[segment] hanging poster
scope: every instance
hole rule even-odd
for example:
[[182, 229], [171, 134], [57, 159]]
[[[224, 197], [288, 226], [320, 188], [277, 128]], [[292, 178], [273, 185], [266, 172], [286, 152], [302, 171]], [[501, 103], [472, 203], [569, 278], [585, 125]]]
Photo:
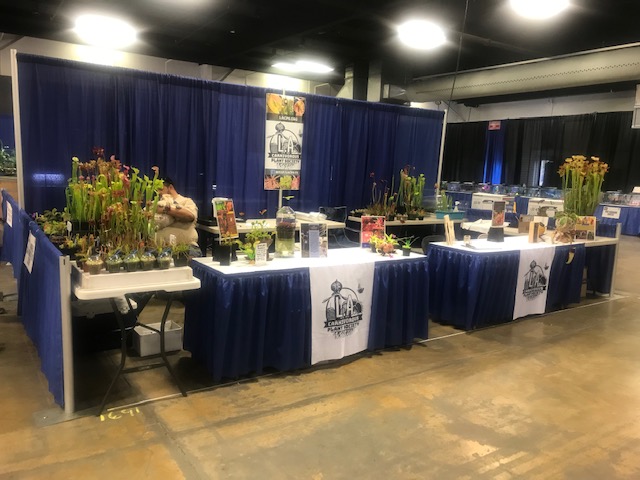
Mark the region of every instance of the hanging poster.
[[299, 190], [301, 165], [302, 143], [305, 106], [305, 98], [272, 93], [266, 93], [266, 124], [264, 190]]

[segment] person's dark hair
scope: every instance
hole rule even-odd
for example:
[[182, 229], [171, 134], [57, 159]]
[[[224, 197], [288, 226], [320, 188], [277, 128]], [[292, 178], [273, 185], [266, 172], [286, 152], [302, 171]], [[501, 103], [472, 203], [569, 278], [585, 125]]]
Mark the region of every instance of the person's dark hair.
[[165, 177], [163, 180], [163, 185], [166, 187], [170, 185], [176, 186], [175, 185], [173, 181], [170, 177]]

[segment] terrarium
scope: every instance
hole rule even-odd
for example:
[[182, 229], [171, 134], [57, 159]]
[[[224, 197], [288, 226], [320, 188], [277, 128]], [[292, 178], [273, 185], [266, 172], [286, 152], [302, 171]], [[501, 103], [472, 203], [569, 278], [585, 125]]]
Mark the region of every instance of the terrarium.
[[296, 218], [294, 210], [288, 206], [283, 206], [276, 212], [276, 236], [275, 249], [277, 257], [293, 257], [294, 253], [296, 222]]

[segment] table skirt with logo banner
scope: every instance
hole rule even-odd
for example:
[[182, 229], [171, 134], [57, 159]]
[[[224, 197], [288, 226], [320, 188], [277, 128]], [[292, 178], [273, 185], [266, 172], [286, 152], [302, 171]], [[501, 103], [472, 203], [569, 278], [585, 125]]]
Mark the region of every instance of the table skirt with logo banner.
[[[469, 330], [510, 321], [514, 318], [521, 253], [521, 249], [529, 249], [526, 237], [506, 238], [503, 244], [477, 240], [477, 248], [462, 247], [459, 241], [453, 248], [443, 244], [431, 244], [428, 255], [430, 295], [430, 314], [433, 321]], [[535, 285], [529, 284], [534, 289], [546, 282], [544, 311], [551, 311], [580, 301], [582, 283], [585, 266], [587, 270], [587, 287], [601, 293], [609, 293], [614, 266], [615, 245], [607, 244], [599, 246], [596, 240], [586, 248], [585, 243], [547, 246], [554, 251], [551, 263], [543, 262], [542, 272], [550, 272], [549, 276]], [[523, 275], [534, 269], [528, 261], [529, 267]]]
[[[373, 265], [370, 317], [365, 350], [371, 350], [411, 344], [416, 338], [427, 338], [429, 299], [427, 258], [421, 255], [384, 257], [359, 248], [330, 250], [328, 259], [275, 259], [266, 266], [251, 266], [242, 261], [234, 262], [228, 267], [221, 267], [210, 258], [194, 259], [191, 264], [194, 276], [201, 280], [201, 290], [185, 295], [184, 348], [192, 353], [193, 358], [204, 364], [216, 382], [226, 378], [232, 379], [251, 374], [261, 374], [267, 369], [286, 371], [307, 367], [312, 364], [312, 302], [310, 269], [325, 269], [335, 275], [345, 266], [353, 270], [365, 269]], [[326, 310], [328, 303], [323, 301], [339, 293], [345, 300], [344, 312], [353, 310], [352, 305], [362, 302], [367, 287], [364, 282], [354, 286], [334, 285], [320, 286], [318, 297]], [[342, 322], [353, 323], [343, 316], [335, 321], [335, 312], [319, 319], [330, 328]], [[351, 301], [346, 291], [350, 289]]]

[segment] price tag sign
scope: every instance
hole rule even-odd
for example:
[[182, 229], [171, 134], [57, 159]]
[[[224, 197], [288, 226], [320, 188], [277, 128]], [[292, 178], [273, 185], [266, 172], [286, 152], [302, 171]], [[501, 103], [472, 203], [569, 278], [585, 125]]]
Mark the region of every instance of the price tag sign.
[[620, 219], [621, 209], [620, 207], [603, 206], [603, 210], [602, 215], [603, 218], [616, 219]]
[[12, 226], [12, 216], [13, 218], [12, 205], [8, 202], [6, 203], [7, 207], [7, 215], [6, 222], [11, 228]]
[[36, 238], [30, 231], [25, 253], [24, 262], [23, 262], [27, 269], [30, 274], [32, 271], [36, 245]]

